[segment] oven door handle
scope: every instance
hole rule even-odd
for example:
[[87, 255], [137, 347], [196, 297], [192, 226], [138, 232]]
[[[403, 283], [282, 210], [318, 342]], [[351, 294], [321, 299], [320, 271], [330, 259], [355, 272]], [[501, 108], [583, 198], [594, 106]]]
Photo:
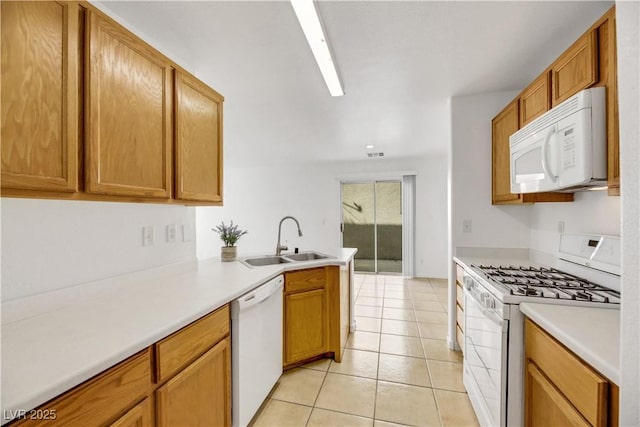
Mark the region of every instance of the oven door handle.
[[481, 301], [482, 297], [482, 294], [476, 290], [474, 286], [468, 286], [472, 284], [469, 281], [467, 284], [467, 291], [466, 293], [473, 302], [478, 305], [478, 308], [484, 317], [485, 317], [504, 331], [505, 329], [505, 322], [499, 315], [492, 311], [485, 308], [484, 301]]

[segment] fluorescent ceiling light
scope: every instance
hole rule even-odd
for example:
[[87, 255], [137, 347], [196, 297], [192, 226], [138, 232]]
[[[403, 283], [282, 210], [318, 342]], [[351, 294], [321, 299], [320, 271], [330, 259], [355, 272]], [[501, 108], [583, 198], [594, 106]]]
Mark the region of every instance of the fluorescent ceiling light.
[[321, 23], [314, 4], [312, 0], [291, 0], [291, 3], [311, 49], [322, 74], [331, 96], [343, 96], [344, 92], [333, 61], [326, 38], [322, 29]]

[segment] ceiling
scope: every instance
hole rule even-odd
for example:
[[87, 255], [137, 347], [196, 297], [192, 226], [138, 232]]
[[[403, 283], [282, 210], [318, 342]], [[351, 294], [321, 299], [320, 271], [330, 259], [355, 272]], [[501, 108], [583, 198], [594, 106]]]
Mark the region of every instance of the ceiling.
[[251, 163], [266, 161], [342, 161], [366, 159], [365, 145], [372, 144], [388, 158], [412, 157], [446, 151], [450, 130], [449, 99], [454, 96], [506, 90], [520, 90], [546, 67], [611, 6], [614, 2], [572, 1], [461, 2], [455, 1], [321, 1], [317, 5], [346, 93], [342, 98], [330, 96], [289, 2], [153, 1], [149, 2], [107, 1], [98, 5], [225, 96], [225, 156]]

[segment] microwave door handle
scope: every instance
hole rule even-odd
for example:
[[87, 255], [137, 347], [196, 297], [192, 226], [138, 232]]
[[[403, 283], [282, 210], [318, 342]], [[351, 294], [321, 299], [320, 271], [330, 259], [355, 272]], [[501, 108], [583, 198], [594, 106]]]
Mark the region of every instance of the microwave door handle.
[[558, 176], [552, 173], [548, 161], [547, 148], [551, 139], [556, 133], [554, 125], [550, 130], [545, 139], [542, 146], [542, 151], [541, 155], [542, 159], [542, 166], [543, 170], [548, 177], [550, 177], [553, 182], [557, 182]]

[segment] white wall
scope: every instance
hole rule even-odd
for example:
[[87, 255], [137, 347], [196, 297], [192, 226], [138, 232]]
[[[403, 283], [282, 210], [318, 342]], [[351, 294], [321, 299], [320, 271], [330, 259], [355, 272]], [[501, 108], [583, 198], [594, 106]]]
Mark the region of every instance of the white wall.
[[639, 2], [617, 1], [616, 6], [619, 104], [622, 210], [623, 253], [621, 325], [621, 401], [620, 426], [640, 426], [640, 256], [640, 136], [638, 120], [640, 116], [639, 101], [640, 94], [639, 33], [640, 7]]
[[550, 254], [555, 255], [558, 249], [560, 232], [558, 224], [561, 220], [564, 224], [564, 233], [588, 233], [612, 235], [619, 236], [621, 231], [620, 212], [620, 197], [609, 197], [606, 191], [591, 191], [575, 193], [573, 202], [561, 203], [539, 203], [531, 206], [531, 241], [530, 248]]
[[[451, 204], [452, 248], [461, 247], [487, 247], [528, 248], [530, 238], [530, 210], [522, 206], [492, 206], [491, 201], [491, 183], [492, 179], [491, 158], [491, 121], [519, 92], [508, 91], [467, 96], [453, 97], [451, 101], [451, 124], [452, 128], [451, 149]], [[466, 218], [472, 220], [472, 233], [463, 233], [463, 222]]]
[[[88, 202], [2, 198], [2, 259], [2, 301], [8, 300], [175, 262], [195, 260], [195, 236], [191, 235], [191, 242], [166, 243], [165, 228], [167, 224], [186, 225], [191, 227], [192, 233], [195, 226], [195, 208], [149, 204]], [[154, 225], [155, 233], [154, 246], [142, 247], [142, 226]]]
[[199, 258], [218, 257], [221, 242], [211, 229], [221, 221], [232, 221], [250, 232], [238, 242], [239, 255], [254, 253], [271, 253], [275, 251], [279, 220], [290, 214], [299, 220], [304, 236], [298, 238], [294, 223], [284, 222], [282, 230], [282, 242], [287, 241], [290, 248], [309, 249], [340, 246], [340, 178], [357, 176], [378, 176], [387, 174], [391, 171], [413, 171], [417, 173], [416, 184], [416, 277], [446, 277], [446, 164], [444, 155], [433, 155], [428, 157], [397, 160], [368, 160], [357, 162], [294, 165], [235, 167], [243, 160], [225, 158], [225, 207], [200, 207], [196, 208], [198, 244], [197, 253]]

